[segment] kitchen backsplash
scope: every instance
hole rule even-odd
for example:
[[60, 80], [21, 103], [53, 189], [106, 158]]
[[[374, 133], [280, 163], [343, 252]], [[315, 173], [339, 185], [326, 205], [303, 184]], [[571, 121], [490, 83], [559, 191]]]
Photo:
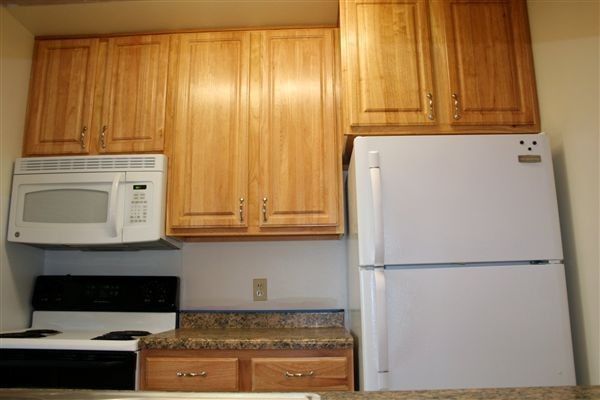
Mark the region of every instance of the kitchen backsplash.
[[179, 326], [182, 328], [198, 328], [202, 329], [225, 328], [238, 328], [242, 329], [263, 328], [321, 328], [344, 327], [344, 310], [324, 310], [320, 312], [310, 310], [308, 311], [294, 311], [260, 312], [249, 311], [241, 312], [217, 312], [195, 311], [182, 311], [179, 316]]

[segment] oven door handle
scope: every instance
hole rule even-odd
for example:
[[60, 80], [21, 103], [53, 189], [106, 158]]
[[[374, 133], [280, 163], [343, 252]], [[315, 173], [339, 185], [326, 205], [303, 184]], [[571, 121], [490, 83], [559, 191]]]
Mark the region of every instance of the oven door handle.
[[21, 360], [17, 361], [13, 360], [6, 360], [0, 359], [0, 367], [9, 368], [26, 365], [31, 368], [39, 368], [41, 367], [50, 369], [63, 368], [75, 369], [90, 368], [98, 369], [101, 368], [114, 368], [125, 363], [123, 360], [99, 360], [95, 359], [85, 360], [61, 360], [31, 359]]

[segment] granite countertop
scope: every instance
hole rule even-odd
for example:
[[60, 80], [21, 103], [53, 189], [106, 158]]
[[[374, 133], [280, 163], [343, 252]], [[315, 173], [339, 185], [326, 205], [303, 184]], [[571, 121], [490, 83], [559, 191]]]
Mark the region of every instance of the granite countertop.
[[[437, 390], [381, 392], [316, 392], [324, 400], [465, 400], [585, 400], [600, 400], [600, 386], [587, 387], [576, 386], [572, 387], [534, 388], [500, 389]], [[167, 399], [244, 400], [244, 394], [217, 394], [213, 393], [165, 392], [76, 390], [44, 389], [0, 389], [0, 399], [38, 400], [42, 399], [73, 400], [115, 400], [152, 398], [157, 399]], [[264, 400], [276, 394], [263, 395], [256, 393], [250, 393], [245, 399]]]
[[200, 349], [223, 350], [253, 350], [276, 349], [300, 350], [305, 349], [342, 349], [353, 348], [353, 338], [344, 328], [338, 327], [330, 328], [182, 328], [140, 338], [140, 348], [145, 349]]
[[353, 347], [353, 337], [344, 327], [343, 311], [339, 310], [321, 312], [180, 312], [180, 328], [140, 338], [140, 348], [145, 349], [198, 349], [221, 350], [255, 350], [278, 349], [296, 350], [311, 349], [348, 349]]
[[397, 391], [387, 392], [320, 392], [321, 400], [485, 400], [600, 400], [600, 386], [593, 386], [589, 387], [579, 386], [571, 387], [556, 387], [522, 388], [476, 389], [450, 390]]

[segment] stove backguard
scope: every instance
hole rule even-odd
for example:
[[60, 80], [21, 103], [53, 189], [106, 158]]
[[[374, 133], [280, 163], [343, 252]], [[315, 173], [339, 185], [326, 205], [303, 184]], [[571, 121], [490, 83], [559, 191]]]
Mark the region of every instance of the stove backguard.
[[134, 312], [177, 312], [179, 303], [179, 278], [172, 276], [91, 276], [57, 275], [41, 275], [36, 280], [32, 302], [34, 310], [55, 311], [105, 311]]

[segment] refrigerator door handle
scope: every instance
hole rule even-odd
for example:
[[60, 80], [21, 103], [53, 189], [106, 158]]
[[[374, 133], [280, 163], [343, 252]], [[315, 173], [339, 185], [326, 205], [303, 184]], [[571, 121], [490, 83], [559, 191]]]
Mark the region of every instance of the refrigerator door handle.
[[377, 342], [376, 346], [377, 360], [377, 369], [379, 390], [383, 390], [388, 389], [387, 375], [389, 370], [388, 349], [387, 320], [386, 293], [385, 271], [383, 267], [374, 268], [374, 285], [372, 286], [373, 294], [372, 301], [374, 321], [374, 336]]
[[369, 168], [373, 207], [374, 244], [374, 267], [384, 266], [384, 242], [383, 219], [383, 206], [381, 182], [381, 175], [379, 157], [379, 151], [371, 151], [368, 153], [369, 161]]
[[388, 374], [388, 346], [387, 325], [386, 292], [384, 265], [385, 258], [384, 253], [383, 206], [379, 151], [371, 151], [368, 153], [370, 178], [373, 207], [374, 243], [374, 279], [371, 288], [373, 332], [376, 343], [376, 353], [377, 355], [376, 364], [378, 376], [378, 389], [383, 390], [388, 388], [387, 376]]

